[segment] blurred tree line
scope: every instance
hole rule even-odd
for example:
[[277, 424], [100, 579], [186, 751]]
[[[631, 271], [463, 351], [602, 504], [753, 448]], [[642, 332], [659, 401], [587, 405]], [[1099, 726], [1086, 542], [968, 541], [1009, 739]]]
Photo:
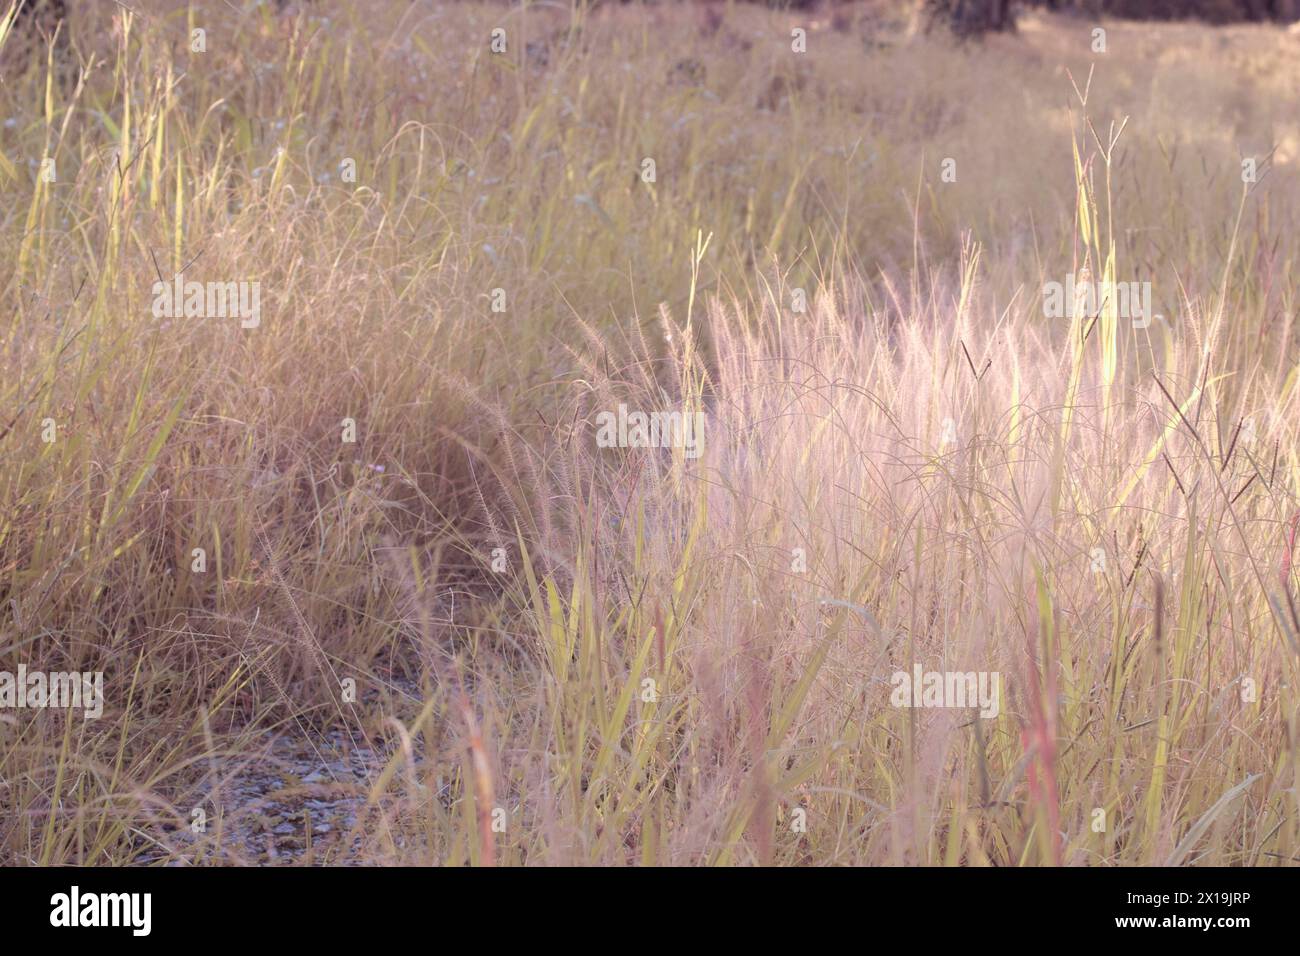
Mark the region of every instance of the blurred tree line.
[[[1022, 0], [1023, 5], [1095, 16], [1104, 15], [1121, 18], [1162, 20], [1198, 19], [1211, 23], [1226, 23], [1250, 21], [1292, 23], [1300, 19], [1300, 0]], [[927, 27], [946, 26], [961, 37], [985, 32], [1014, 29], [1015, 4], [1008, 0], [920, 0]]]

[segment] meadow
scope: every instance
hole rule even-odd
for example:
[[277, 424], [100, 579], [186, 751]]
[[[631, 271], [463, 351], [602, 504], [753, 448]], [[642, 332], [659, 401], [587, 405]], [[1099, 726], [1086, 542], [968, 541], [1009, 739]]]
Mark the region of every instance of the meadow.
[[[1295, 223], [1300, 202], [1300, 35], [1272, 25], [1139, 24], [1026, 12], [1017, 32], [965, 43], [916, 30], [911, 6], [866, 2], [793, 13], [741, 4], [290, 3], [87, 3], [53, 46], [0, 40], [0, 671], [103, 673], [102, 715], [54, 707], [0, 709], [0, 862], [11, 864], [864, 865], [1287, 865], [1297, 859], [1300, 472]], [[996, 674], [998, 707], [898, 706], [895, 674]], [[621, 408], [703, 422], [701, 443], [596, 435]], [[258, 318], [210, 314], [211, 284], [258, 283]], [[1044, 308], [1050, 284], [1104, 290], [1088, 308]], [[1118, 306], [1119, 283], [1145, 285], [1152, 307]], [[209, 290], [192, 314], [177, 276]]]

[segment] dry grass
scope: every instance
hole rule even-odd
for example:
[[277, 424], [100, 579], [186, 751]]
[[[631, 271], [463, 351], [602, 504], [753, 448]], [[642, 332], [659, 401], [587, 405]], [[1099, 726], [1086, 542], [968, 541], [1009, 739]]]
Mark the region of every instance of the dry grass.
[[[1108, 53], [1093, 55], [1088, 22], [1032, 17], [1017, 35], [959, 49], [905, 32], [906, 15], [865, 3], [838, 20], [739, 8], [520, 8], [375, 2], [359, 13], [330, 1], [292, 17], [220, 3], [96, 5], [72, 25], [66, 53], [25, 61], [9, 41], [0, 98], [0, 281], [10, 308], [0, 347], [0, 669], [104, 670], [108, 700], [98, 721], [49, 710], [0, 711], [0, 861], [17, 863], [252, 862], [230, 837], [260, 811], [230, 798], [231, 779], [271, 758], [267, 729], [315, 744], [331, 728], [383, 757], [374, 775], [336, 787], [360, 808], [347, 838], [305, 850], [304, 863], [1281, 864], [1297, 859], [1297, 618], [1293, 553], [1300, 510], [1293, 223], [1300, 197], [1296, 38], [1276, 29], [1107, 24]], [[1041, 285], [1083, 272], [1151, 283], [1160, 319], [1141, 329], [1112, 309], [1073, 321], [1044, 317]], [[890, 674], [913, 667], [1001, 674], [1000, 715], [890, 706]], [[187, 279], [261, 282], [262, 320], [152, 318], [152, 283], [183, 268]], [[597, 447], [596, 416], [619, 407], [705, 413], [704, 453]], [[1259, 157], [1259, 183], [1242, 184], [1241, 157]], [[793, 25], [808, 28], [808, 54], [790, 52]], [[508, 53], [489, 52], [494, 26], [507, 29]], [[189, 52], [192, 28], [206, 28], [207, 52]], [[206, 833], [189, 832], [194, 807], [209, 815]]]

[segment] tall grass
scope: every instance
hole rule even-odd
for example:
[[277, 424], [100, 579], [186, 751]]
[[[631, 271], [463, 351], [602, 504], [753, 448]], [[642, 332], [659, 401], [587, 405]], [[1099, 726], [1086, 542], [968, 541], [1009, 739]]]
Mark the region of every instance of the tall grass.
[[[18, 54], [0, 91], [1, 280], [10, 309], [0, 342], [0, 669], [104, 670], [110, 698], [99, 721], [47, 710], [0, 711], [0, 859], [21, 863], [252, 862], [230, 836], [260, 811], [232, 796], [231, 779], [274, 760], [265, 730], [318, 745], [329, 728], [384, 756], [369, 779], [329, 784], [365, 808], [346, 840], [312, 848], [304, 862], [844, 864], [1285, 864], [1297, 858], [1295, 531], [1299, 514], [1293, 265], [1299, 133], [1288, 37], [1272, 30], [1108, 25], [1110, 55], [1093, 57], [1087, 24], [1035, 18], [1016, 36], [960, 49], [904, 34], [897, 11], [864, 3], [845, 22], [809, 21], [809, 54], [791, 53], [792, 16], [760, 10], [324, 3], [290, 17], [263, 6], [158, 3], [136, 14], [107, 3], [71, 24], [68, 47]], [[188, 279], [262, 282], [262, 322], [151, 318], [151, 284], [182, 270]], [[1039, 289], [1068, 275], [1151, 281], [1161, 319], [1139, 329], [1109, 303], [1096, 318], [1045, 319]], [[1000, 715], [891, 707], [890, 675], [913, 668], [1000, 673]], [[595, 417], [618, 407], [705, 412], [704, 451], [598, 448]], [[1241, 158], [1259, 156], [1260, 182], [1242, 184]], [[489, 51], [492, 28], [506, 29], [507, 53]], [[190, 833], [193, 807], [213, 822]]]

